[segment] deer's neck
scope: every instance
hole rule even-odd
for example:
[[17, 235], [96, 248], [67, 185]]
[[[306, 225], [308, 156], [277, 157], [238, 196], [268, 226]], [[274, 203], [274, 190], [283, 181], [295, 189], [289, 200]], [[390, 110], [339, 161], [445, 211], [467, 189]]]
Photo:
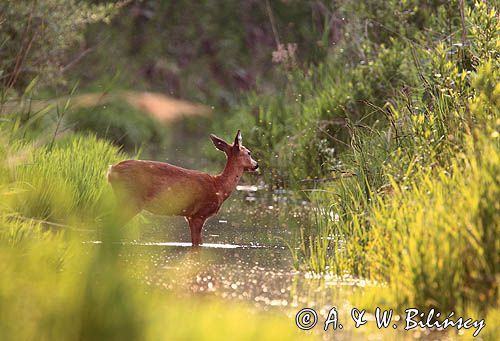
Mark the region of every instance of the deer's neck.
[[223, 171], [223, 172], [215, 177], [218, 191], [218, 193], [222, 196], [223, 200], [227, 199], [236, 187], [243, 173], [243, 168], [235, 163], [229, 158]]

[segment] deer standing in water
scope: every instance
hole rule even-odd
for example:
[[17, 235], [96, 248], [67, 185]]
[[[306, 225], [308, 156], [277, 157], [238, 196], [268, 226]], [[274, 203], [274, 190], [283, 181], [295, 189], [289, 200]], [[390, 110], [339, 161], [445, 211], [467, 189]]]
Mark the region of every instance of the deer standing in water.
[[202, 242], [201, 233], [206, 220], [217, 213], [223, 203], [232, 193], [239, 181], [244, 171], [257, 171], [258, 163], [252, 159], [250, 151], [242, 145], [242, 139], [240, 130], [238, 130], [234, 143], [230, 144], [215, 135], [210, 135], [212, 141], [216, 148], [224, 152], [227, 158], [227, 162], [222, 174], [214, 176], [200, 171], [186, 169], [165, 163], [153, 161], [129, 160], [110, 166], [107, 177], [114, 190], [120, 209], [128, 210], [125, 215], [127, 221], [143, 210], [156, 214], [168, 216], [184, 216], [190, 226], [192, 246], [199, 246]]

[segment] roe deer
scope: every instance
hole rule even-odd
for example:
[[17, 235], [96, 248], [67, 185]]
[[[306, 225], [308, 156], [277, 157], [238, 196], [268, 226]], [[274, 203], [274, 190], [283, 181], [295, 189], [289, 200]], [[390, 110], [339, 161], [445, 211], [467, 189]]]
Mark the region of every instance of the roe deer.
[[107, 177], [114, 190], [120, 209], [128, 209], [125, 222], [143, 210], [156, 214], [170, 216], [184, 216], [190, 226], [192, 246], [199, 246], [202, 242], [201, 234], [203, 226], [206, 220], [217, 213], [223, 203], [232, 193], [239, 181], [244, 171], [254, 171], [258, 169], [258, 163], [252, 159], [250, 151], [241, 144], [242, 139], [239, 129], [233, 145], [212, 134], [210, 136], [215, 147], [225, 153], [227, 157], [227, 162], [222, 174], [214, 176], [200, 171], [186, 169], [157, 161], [129, 160], [123, 161], [115, 165], [110, 166]]

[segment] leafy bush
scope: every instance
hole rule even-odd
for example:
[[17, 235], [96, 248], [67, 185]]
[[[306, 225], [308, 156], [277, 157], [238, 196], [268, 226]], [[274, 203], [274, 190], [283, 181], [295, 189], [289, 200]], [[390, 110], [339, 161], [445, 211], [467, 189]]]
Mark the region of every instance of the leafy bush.
[[0, 63], [0, 78], [5, 89], [14, 88], [23, 89], [36, 77], [42, 74], [45, 81], [54, 80], [56, 75], [60, 75], [65, 52], [70, 47], [82, 39], [85, 27], [89, 24], [101, 21], [108, 21], [119, 5], [108, 3], [109, 4], [92, 5], [84, 1], [70, 0], [41, 0], [39, 1], [3, 1], [0, 5]]
[[417, 82], [417, 73], [411, 62], [410, 47], [403, 43], [394, 42], [391, 48], [381, 47], [377, 52], [373, 52], [361, 63], [352, 67], [346, 66], [343, 61], [333, 56], [324, 63], [307, 71], [295, 70], [288, 75], [281, 94], [249, 96], [247, 102], [229, 122], [224, 124], [233, 127], [252, 126], [251, 135], [246, 138], [256, 151], [256, 156], [275, 171], [274, 177], [267, 180], [293, 186], [300, 180], [315, 178], [328, 177], [331, 173], [339, 170], [339, 156], [355, 142], [353, 137], [361, 131], [374, 125], [384, 126], [388, 124], [387, 113], [384, 105], [388, 102], [395, 102], [404, 87], [414, 86]]

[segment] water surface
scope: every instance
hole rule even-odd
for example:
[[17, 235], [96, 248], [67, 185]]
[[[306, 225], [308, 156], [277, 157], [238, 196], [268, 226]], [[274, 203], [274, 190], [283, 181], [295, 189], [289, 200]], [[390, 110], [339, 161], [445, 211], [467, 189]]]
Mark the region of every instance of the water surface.
[[[315, 309], [320, 314], [318, 325], [312, 330], [322, 338], [330, 339], [334, 336], [338, 339], [379, 339], [436, 338], [434, 334], [425, 331], [405, 332], [392, 330], [380, 331], [372, 326], [355, 330], [350, 315], [353, 295], [363, 295], [366, 287], [372, 285], [363, 280], [347, 277], [340, 279], [331, 277], [313, 278], [308, 274], [295, 270], [291, 249], [295, 244], [294, 236], [311, 221], [306, 217], [310, 208], [300, 198], [293, 201], [285, 191], [275, 192], [259, 191], [255, 188], [244, 188], [226, 202], [217, 216], [208, 221], [203, 231], [203, 246], [196, 248], [191, 248], [189, 228], [182, 217], [161, 217], [148, 215], [140, 223], [138, 236], [122, 243], [135, 251], [128, 256], [141, 260], [141, 269], [137, 275], [149, 285], [190, 297], [197, 295], [215, 297], [225, 300], [244, 302], [264, 311], [271, 311], [289, 316], [291, 328], [295, 328], [295, 316], [300, 309], [307, 307]], [[339, 310], [339, 317], [345, 328], [341, 330], [324, 332], [322, 324], [332, 306]], [[373, 319], [373, 315], [366, 314], [368, 318]], [[440, 340], [445, 335], [438, 334]]]

